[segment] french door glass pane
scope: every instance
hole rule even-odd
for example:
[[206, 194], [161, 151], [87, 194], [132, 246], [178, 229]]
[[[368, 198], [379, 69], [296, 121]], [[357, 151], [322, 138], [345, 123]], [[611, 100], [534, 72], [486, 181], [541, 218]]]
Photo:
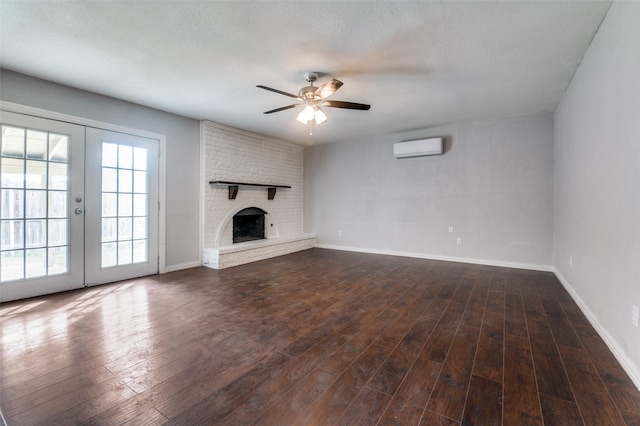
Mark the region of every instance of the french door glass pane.
[[25, 128], [20, 128], [8, 126], [2, 126], [2, 133], [1, 156], [5, 158], [7, 157], [22, 158], [24, 157], [25, 143]]
[[101, 246], [101, 267], [104, 268], [144, 262], [148, 262], [148, 193], [147, 148], [133, 147], [131, 145], [102, 142], [102, 169]]
[[120, 192], [118, 195], [118, 216], [121, 217], [125, 216], [128, 217], [132, 216], [132, 193], [124, 193]]
[[1, 223], [1, 240], [0, 249], [5, 250], [19, 249], [23, 248], [24, 244], [23, 232], [24, 226], [24, 221], [20, 220], [3, 220]]
[[49, 134], [49, 160], [55, 162], [68, 163], [69, 155], [69, 150], [68, 145], [69, 141], [69, 137], [65, 135]]
[[24, 190], [6, 189], [1, 189], [0, 201], [2, 205], [1, 214], [2, 219], [18, 219], [24, 217]]
[[53, 275], [65, 273], [68, 271], [68, 266], [69, 262], [68, 258], [69, 254], [69, 246], [54, 247], [48, 249], [48, 275]]
[[49, 163], [49, 189], [54, 189], [63, 190], [67, 189], [68, 165], [63, 163]]
[[103, 167], [102, 172], [102, 192], [117, 192], [117, 179], [118, 181], [117, 169], [111, 168]]
[[143, 148], [136, 147], [134, 150], [134, 160], [133, 169], [138, 170], [147, 171], [147, 149]]
[[3, 157], [1, 162], [2, 174], [2, 188], [24, 188], [24, 172], [23, 167], [24, 163], [23, 160]]
[[101, 250], [102, 248], [101, 264], [103, 268], [117, 265], [117, 243], [113, 242], [103, 243], [102, 244]]
[[27, 190], [25, 193], [25, 218], [46, 218], [46, 199], [47, 191], [36, 191]]
[[69, 244], [68, 237], [68, 219], [52, 219], [48, 221], [48, 240], [49, 246], [66, 246]]
[[46, 220], [27, 220], [25, 225], [26, 231], [25, 245], [27, 248], [46, 247]]
[[68, 162], [69, 158], [69, 136], [43, 131], [3, 125], [1, 135], [0, 166], [1, 176], [0, 207], [1, 227], [0, 256], [1, 278], [2, 282], [41, 277], [69, 272], [68, 252], [69, 190]]
[[46, 270], [46, 249], [34, 249], [26, 250], [25, 273], [25, 277], [28, 278], [38, 277], [47, 275]]
[[67, 191], [48, 191], [49, 199], [49, 217], [56, 218], [63, 218], [68, 216], [67, 213]]
[[0, 266], [2, 266], [2, 281], [10, 281], [24, 278], [24, 250], [3, 251], [0, 252]]
[[40, 160], [42, 161], [47, 159], [47, 134], [40, 132], [36, 134], [29, 132], [30, 136], [27, 140], [26, 153], [26, 158], [31, 159]]
[[102, 242], [106, 242], [117, 241], [118, 234], [117, 229], [117, 218], [102, 218]]
[[26, 161], [26, 173], [25, 178], [26, 188], [37, 189], [46, 189], [47, 162], [43, 161]]

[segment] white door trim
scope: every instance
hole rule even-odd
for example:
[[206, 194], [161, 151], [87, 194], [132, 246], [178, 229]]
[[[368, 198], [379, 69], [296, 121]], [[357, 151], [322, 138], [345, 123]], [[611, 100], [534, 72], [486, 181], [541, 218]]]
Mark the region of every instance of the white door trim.
[[159, 181], [159, 201], [160, 205], [158, 221], [158, 250], [159, 260], [158, 271], [161, 274], [166, 272], [166, 182], [166, 136], [161, 134], [146, 131], [113, 124], [71, 115], [33, 107], [0, 100], [0, 110], [53, 120], [111, 131], [117, 132], [159, 140], [159, 161], [158, 165]]

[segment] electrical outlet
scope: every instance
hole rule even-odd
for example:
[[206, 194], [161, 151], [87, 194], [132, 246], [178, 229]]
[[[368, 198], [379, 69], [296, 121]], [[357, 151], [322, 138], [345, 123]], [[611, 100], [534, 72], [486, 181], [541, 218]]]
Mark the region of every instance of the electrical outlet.
[[341, 237], [342, 235], [342, 234], [341, 230], [338, 230], [338, 237]]
[[449, 234], [453, 234], [454, 233], [454, 229], [453, 226], [449, 226], [448, 228], [448, 232]]
[[462, 245], [462, 238], [460, 237], [458, 237], [456, 241], [457, 246], [458, 245]]
[[635, 305], [633, 305], [632, 308], [632, 324], [637, 328], [639, 327], [640, 311], [639, 307]]

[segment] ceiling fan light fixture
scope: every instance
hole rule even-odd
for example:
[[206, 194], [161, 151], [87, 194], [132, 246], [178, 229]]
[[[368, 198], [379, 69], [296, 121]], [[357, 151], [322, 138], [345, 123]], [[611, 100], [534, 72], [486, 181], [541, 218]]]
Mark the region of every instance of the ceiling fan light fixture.
[[309, 85], [300, 89], [297, 96], [288, 92], [261, 85], [256, 87], [289, 97], [297, 99], [300, 103], [285, 106], [264, 112], [264, 115], [287, 110], [296, 107], [304, 107], [302, 111], [297, 115], [296, 119], [301, 123], [309, 126], [309, 134], [312, 134], [313, 127], [328, 121], [326, 115], [320, 106], [355, 110], [369, 110], [371, 105], [351, 102], [332, 100], [326, 99], [330, 96], [344, 84], [340, 80], [333, 79], [325, 83], [319, 87], [315, 87], [314, 84], [318, 77], [318, 73], [306, 73], [305, 77]]
[[321, 124], [327, 121], [327, 117], [323, 111], [318, 107], [315, 107], [315, 120], [316, 124]]
[[315, 114], [314, 109], [311, 105], [307, 105], [303, 110], [297, 117], [298, 121], [306, 125], [308, 121], [313, 119]]

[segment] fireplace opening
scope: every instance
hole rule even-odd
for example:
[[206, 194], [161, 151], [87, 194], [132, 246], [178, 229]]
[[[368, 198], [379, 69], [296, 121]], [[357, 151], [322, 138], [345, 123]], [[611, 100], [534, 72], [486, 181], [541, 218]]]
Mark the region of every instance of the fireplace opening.
[[238, 243], [255, 240], [265, 239], [265, 212], [261, 209], [254, 207], [250, 207], [242, 210], [233, 216], [233, 243]]

